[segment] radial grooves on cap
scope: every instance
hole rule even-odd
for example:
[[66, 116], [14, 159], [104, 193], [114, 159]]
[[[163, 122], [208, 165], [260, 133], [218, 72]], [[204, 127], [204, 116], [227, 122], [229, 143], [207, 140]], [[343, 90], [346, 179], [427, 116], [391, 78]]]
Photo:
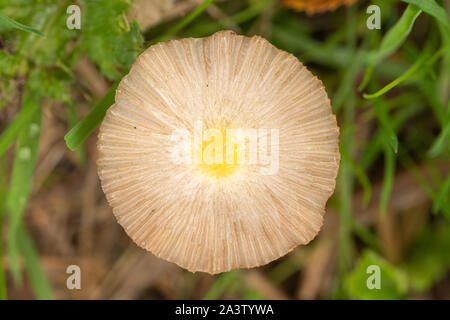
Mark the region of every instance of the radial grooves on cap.
[[[221, 31], [207, 38], [175, 40], [151, 46], [137, 59], [130, 72], [121, 82], [117, 90], [115, 103], [108, 111], [100, 129], [98, 144], [98, 170], [103, 189], [117, 219], [136, 244], [163, 258], [191, 271], [202, 271], [214, 274], [238, 268], [249, 268], [265, 264], [282, 256], [300, 244], [306, 244], [314, 238], [322, 226], [325, 204], [334, 189], [339, 160], [338, 139], [339, 131], [322, 83], [293, 56], [276, 48], [262, 38], [240, 36], [228, 31]], [[201, 119], [206, 127], [229, 125], [238, 128], [271, 128], [279, 130], [279, 171], [272, 175], [261, 175], [257, 169], [247, 168], [220, 180], [200, 174], [194, 166], [173, 164], [169, 159], [170, 136], [175, 129], [184, 128], [192, 133], [194, 121]]]
[[283, 5], [290, 8], [300, 11], [304, 11], [308, 14], [322, 13], [323, 12], [333, 10], [343, 5], [348, 5], [352, 4], [358, 0], [282, 0]]

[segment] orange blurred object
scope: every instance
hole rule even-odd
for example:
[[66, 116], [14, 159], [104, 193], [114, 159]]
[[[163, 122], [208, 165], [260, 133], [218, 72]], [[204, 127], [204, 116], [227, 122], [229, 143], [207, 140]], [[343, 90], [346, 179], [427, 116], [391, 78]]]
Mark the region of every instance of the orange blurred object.
[[349, 5], [357, 1], [355, 0], [282, 0], [282, 4], [286, 7], [299, 11], [304, 11], [308, 14], [312, 14], [319, 13], [330, 10], [334, 10], [338, 7], [342, 5]]

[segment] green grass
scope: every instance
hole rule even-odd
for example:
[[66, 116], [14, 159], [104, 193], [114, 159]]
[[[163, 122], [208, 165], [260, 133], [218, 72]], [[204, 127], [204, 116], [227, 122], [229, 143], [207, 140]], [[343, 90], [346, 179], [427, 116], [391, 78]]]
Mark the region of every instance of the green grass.
[[[7, 182], [6, 175], [5, 162], [3, 158], [0, 158], [0, 239], [3, 239], [3, 231], [4, 209], [3, 211], [6, 194], [6, 190]], [[5, 269], [3, 263], [3, 258], [1, 258], [0, 261], [0, 300], [6, 300], [7, 298], [6, 278], [5, 273]], [[4, 252], [3, 246], [3, 241], [0, 241], [0, 257], [3, 257]]]
[[365, 76], [359, 88], [362, 91], [367, 85], [372, 77], [375, 66], [383, 59], [394, 52], [405, 40], [413, 27], [415, 21], [422, 11], [416, 5], [409, 5], [404, 12], [402, 16], [399, 20], [386, 34], [382, 39], [381, 43], [378, 49], [369, 56], [370, 63], [367, 68]]
[[30, 27], [22, 24], [4, 15], [0, 14], [0, 26], [2, 26], [8, 28], [12, 28], [17, 29], [28, 32], [31, 32], [41, 36], [45, 35], [40, 31]]
[[[362, 2], [335, 12], [311, 17], [282, 8], [276, 0], [231, 1], [227, 3], [205, 0], [185, 16], [165, 22], [142, 35], [136, 22], [124, 20], [131, 2], [120, 0], [79, 1], [86, 14], [82, 31], [66, 30], [64, 11], [69, 2], [40, 1], [0, 3], [0, 27], [2, 43], [0, 50], [0, 101], [4, 107], [14, 103], [13, 97], [19, 97], [21, 108], [0, 133], [0, 159], [2, 174], [0, 184], [0, 233], [7, 242], [0, 244], [0, 256], [8, 254], [10, 264], [6, 271], [0, 258], [0, 299], [7, 298], [6, 277], [10, 274], [19, 286], [25, 273], [37, 299], [49, 299], [54, 297], [51, 286], [39, 264], [39, 256], [23, 218], [33, 184], [33, 176], [37, 158], [42, 111], [56, 101], [67, 106], [67, 133], [64, 138], [68, 148], [77, 151], [81, 166], [87, 161], [83, 143], [100, 125], [107, 110], [114, 102], [115, 90], [144, 46], [173, 38], [207, 36], [232, 24], [248, 35], [262, 34], [276, 46], [295, 55], [324, 82], [340, 127], [341, 162], [335, 195], [329, 203], [339, 214], [337, 278], [330, 296], [338, 298], [366, 296], [354, 282], [361, 277], [361, 264], [370, 260], [382, 261], [395, 283], [400, 283], [398, 266], [387, 264], [372, 252], [383, 255], [378, 237], [355, 220], [354, 195], [361, 189], [364, 204], [369, 205], [375, 184], [381, 184], [379, 214], [387, 213], [398, 172], [406, 171], [414, 176], [433, 204], [432, 211], [438, 216], [450, 220], [450, 176], [438, 176], [432, 181], [418, 169], [424, 166], [435, 168], [450, 158], [450, 107], [448, 90], [450, 83], [450, 27], [444, 1], [426, 0], [374, 0], [382, 9], [382, 30], [368, 30], [365, 26], [367, 2]], [[74, 68], [78, 60], [85, 56], [94, 62], [101, 74], [112, 86], [100, 101], [89, 97], [89, 88], [80, 89]], [[248, 299], [261, 298], [261, 293], [240, 284], [242, 274], [238, 271], [219, 275], [203, 298], [216, 300], [237, 287]], [[267, 274], [278, 285], [303, 268], [291, 258], [286, 258]], [[80, 120], [78, 107], [79, 101], [92, 106], [87, 116]], [[207, 9], [213, 3], [225, 15], [221, 19], [211, 16]], [[360, 256], [354, 239], [360, 239], [371, 254]], [[366, 138], [360, 135], [361, 120], [371, 126]], [[416, 140], [408, 137], [415, 126], [422, 131]], [[404, 297], [402, 286], [398, 292], [386, 292], [387, 296]], [[7, 227], [9, 232], [6, 238], [2, 233]], [[14, 85], [19, 80], [26, 85]]]
[[17, 137], [19, 133], [23, 128], [30, 120], [37, 111], [39, 106], [36, 104], [28, 104], [23, 106], [21, 110], [8, 127], [4, 130], [0, 136], [0, 156], [2, 156], [5, 152], [13, 143]]
[[53, 291], [42, 268], [40, 264], [38, 252], [37, 252], [32, 239], [29, 234], [28, 230], [23, 226], [21, 226], [18, 231], [19, 247], [22, 254], [24, 258], [24, 262], [27, 274], [32, 287], [37, 299], [44, 300], [49, 300], [54, 299]]
[[438, 3], [434, 0], [401, 0], [407, 3], [415, 5], [420, 8], [425, 12], [437, 19], [437, 22], [445, 27], [449, 28], [449, 19], [448, 14], [445, 10], [444, 8], [437, 4]]
[[238, 279], [240, 272], [235, 270], [234, 271], [226, 272], [219, 275], [214, 283], [205, 294], [203, 297], [204, 300], [212, 300], [220, 298]]
[[115, 91], [116, 91], [118, 84], [119, 83], [113, 84], [105, 95], [100, 101], [96, 103], [94, 107], [88, 115], [74, 126], [65, 136], [64, 138], [68, 147], [72, 150], [78, 150], [86, 138], [99, 126], [103, 119], [105, 115], [107, 110], [110, 106], [114, 104]]
[[19, 263], [19, 244], [20, 238], [18, 234], [26, 204], [31, 191], [33, 174], [37, 158], [41, 128], [42, 110], [39, 106], [39, 101], [33, 96], [29, 97], [24, 97], [24, 104], [35, 104], [39, 107], [29, 122], [19, 134], [17, 139], [15, 156], [13, 164], [13, 170], [9, 187], [6, 198], [5, 206], [9, 215], [10, 227], [8, 241], [8, 249], [12, 274], [16, 283], [21, 283], [21, 275]]
[[199, 6], [179, 22], [163, 34], [155, 39], [154, 38], [153, 43], [162, 42], [162, 41], [166, 41], [173, 37], [203, 12], [213, 1], [214, 0], [204, 0]]
[[448, 144], [450, 132], [450, 102], [449, 100], [449, 104], [447, 107], [447, 114], [445, 118], [441, 132], [434, 142], [430, 150], [429, 151], [429, 155], [434, 158], [444, 153], [445, 149], [445, 148], [449, 149], [449, 142]]

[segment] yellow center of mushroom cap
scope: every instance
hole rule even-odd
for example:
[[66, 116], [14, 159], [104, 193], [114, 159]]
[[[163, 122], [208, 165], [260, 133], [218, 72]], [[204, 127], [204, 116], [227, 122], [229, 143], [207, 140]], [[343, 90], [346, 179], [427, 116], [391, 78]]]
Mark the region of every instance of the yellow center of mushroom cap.
[[202, 149], [194, 150], [194, 154], [197, 158], [197, 165], [198, 169], [207, 175], [216, 178], [222, 178], [227, 177], [236, 172], [240, 165], [237, 158], [236, 146], [229, 136], [227, 141], [227, 128], [222, 128], [220, 129], [208, 129], [203, 134]]

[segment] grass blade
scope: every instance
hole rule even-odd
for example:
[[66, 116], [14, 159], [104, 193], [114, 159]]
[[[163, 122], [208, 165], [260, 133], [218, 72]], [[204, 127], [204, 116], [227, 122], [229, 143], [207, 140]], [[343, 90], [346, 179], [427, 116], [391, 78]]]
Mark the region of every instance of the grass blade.
[[442, 154], [446, 145], [446, 142], [448, 142], [448, 137], [450, 134], [450, 100], [447, 109], [447, 114], [445, 123], [443, 128], [437, 139], [436, 139], [431, 148], [429, 151], [429, 155], [432, 157], [436, 157], [441, 154]]
[[440, 124], [442, 130], [445, 126], [446, 118], [446, 113], [444, 105], [441, 102], [439, 96], [439, 90], [437, 86], [437, 82], [433, 80], [429, 77], [424, 76], [421, 80], [419, 87], [420, 91], [427, 101], [427, 103], [433, 111]]
[[108, 108], [114, 103], [115, 92], [119, 83], [115, 83], [108, 91], [102, 99], [98, 102], [87, 116], [76, 124], [64, 137], [67, 146], [73, 151], [78, 149], [86, 138], [93, 132], [102, 121], [105, 115]]
[[20, 251], [24, 257], [27, 274], [29, 280], [33, 289], [33, 291], [37, 299], [42, 300], [49, 300], [54, 299], [51, 287], [44, 272], [41, 267], [39, 260], [39, 256], [34, 246], [33, 241], [24, 225], [20, 225], [18, 236], [19, 241]]
[[409, 34], [413, 26], [415, 21], [422, 11], [421, 9], [414, 5], [409, 5], [406, 9], [399, 21], [390, 29], [384, 37], [380, 45], [380, 47], [377, 51], [372, 53], [369, 57], [370, 63], [366, 71], [365, 76], [359, 88], [361, 92], [368, 84], [373, 74], [374, 66], [380, 61], [392, 53], [401, 46]]
[[299, 261], [296, 256], [291, 256], [281, 262], [271, 270], [268, 274], [268, 278], [273, 282], [278, 285], [297, 272], [298, 272], [298, 270], [302, 268], [302, 264]]
[[423, 56], [416, 60], [416, 61], [407, 71], [390, 83], [378, 91], [372, 94], [365, 94], [362, 96], [366, 99], [374, 99], [383, 95], [388, 92], [395, 87], [412, 76], [413, 75], [424, 65], [424, 63], [428, 56], [427, 55], [423, 55]]
[[340, 144], [341, 154], [346, 156], [341, 162], [337, 179], [339, 201], [339, 236], [338, 234], [339, 248], [338, 273], [340, 278], [344, 277], [350, 268], [350, 261], [352, 260], [353, 250], [352, 251], [353, 246], [351, 234], [352, 216], [352, 196], [354, 188], [354, 178], [350, 161], [345, 161], [345, 159], [351, 157], [353, 153], [354, 137], [352, 127], [352, 121], [354, 121], [354, 115], [355, 97], [351, 94], [347, 111], [345, 115], [346, 121], [342, 127], [341, 135], [342, 139]]
[[422, 173], [419, 167], [408, 153], [407, 150], [403, 150], [402, 157], [399, 158], [403, 165], [411, 174], [417, 182], [423, 189], [433, 201], [433, 206], [432, 213], [438, 213], [439, 211], [443, 211], [443, 214], [450, 218], [450, 205], [446, 197], [444, 196], [448, 195], [447, 184], [450, 182], [446, 181], [440, 185], [440, 190], [436, 191], [434, 189], [425, 173]]
[[380, 47], [376, 52], [372, 53], [370, 58], [375, 64], [392, 53], [401, 46], [411, 31], [416, 20], [422, 11], [419, 7], [413, 5], [409, 5], [406, 9], [399, 21], [389, 30], [382, 40]]
[[166, 32], [160, 36], [155, 39], [154, 39], [153, 43], [155, 43], [165, 41], [171, 38], [175, 35], [182, 29], [191, 22], [205, 10], [214, 0], [204, 0], [198, 7], [187, 16], [180, 21]]
[[40, 31], [22, 24], [0, 13], [0, 26], [3, 26], [8, 28], [12, 28], [19, 29], [25, 31], [34, 33], [40, 36], [46, 36]]
[[234, 270], [233, 271], [227, 272], [220, 275], [205, 295], [204, 294], [203, 300], [212, 300], [220, 298], [225, 291], [237, 280], [237, 277], [240, 271]]
[[7, 300], [7, 293], [6, 280], [3, 263], [3, 222], [4, 212], [3, 212], [5, 196], [6, 196], [6, 188], [7, 182], [4, 162], [4, 158], [0, 158], [0, 300]]
[[432, 210], [434, 214], [436, 214], [440, 211], [442, 210], [445, 215], [450, 219], [450, 200], [449, 202], [450, 194], [450, 175], [448, 175], [445, 181], [442, 185], [440, 190], [434, 200], [434, 202]]
[[387, 111], [386, 110], [386, 106], [381, 101], [377, 101], [376, 104], [376, 114], [379, 121], [388, 140], [389, 145], [396, 154], [398, 151], [398, 146], [399, 144], [398, 139], [390, 119], [390, 117]]
[[347, 148], [341, 147], [342, 162], [347, 162], [361, 185], [363, 189], [363, 204], [366, 205], [369, 203], [371, 196], [372, 192], [372, 188], [370, 180], [362, 166], [351, 158], [348, 153]]
[[386, 144], [384, 152], [384, 174], [383, 178], [381, 195], [380, 204], [380, 210], [381, 214], [385, 214], [387, 210], [388, 205], [392, 190], [395, 176], [395, 156], [390, 146]]
[[244, 292], [244, 300], [263, 300], [264, 298], [259, 292], [251, 288], [246, 288]]
[[339, 251], [338, 272], [341, 278], [347, 273], [350, 267], [350, 263], [352, 255], [352, 242], [351, 233], [352, 211], [352, 205], [351, 203], [354, 183], [350, 165], [349, 163], [344, 161], [340, 165], [337, 184], [338, 183], [340, 187], [339, 192], [340, 207], [339, 210], [339, 222], [340, 220], [339, 229]]
[[369, 246], [370, 246], [377, 251], [381, 251], [382, 246], [381, 245], [379, 240], [378, 237], [371, 232], [368, 227], [362, 225], [358, 220], [354, 219], [352, 222], [352, 231], [362, 240]]
[[404, 2], [415, 5], [421, 9], [428, 14], [432, 16], [441, 24], [448, 28], [449, 26], [448, 17], [447, 13], [444, 8], [443, 8], [434, 0], [403, 0], [403, 3]]
[[335, 96], [333, 100], [332, 106], [334, 113], [338, 113], [345, 102], [345, 100], [352, 91], [353, 84], [356, 76], [357, 76], [358, 72], [363, 64], [363, 58], [364, 52], [360, 50], [354, 60], [350, 62], [350, 66], [344, 70], [344, 75], [340, 85], [336, 92]]
[[373, 94], [365, 94], [362, 96], [366, 99], [373, 99], [378, 97], [386, 93], [404, 81], [410, 78], [417, 73], [417, 78], [421, 78], [428, 73], [436, 62], [446, 51], [449, 45], [448, 43], [444, 45], [430, 57], [427, 51], [422, 54], [409, 69], [396, 79], [377, 92]]
[[33, 115], [39, 107], [37, 104], [24, 104], [22, 109], [12, 122], [4, 131], [0, 136], [0, 156], [2, 156], [7, 149], [8, 149], [23, 127], [25, 125], [28, 123]]
[[[77, 123], [79, 120], [77, 110], [74, 103], [69, 103], [67, 106], [67, 112], [68, 120], [70, 127], [74, 127]], [[77, 149], [78, 156], [81, 166], [84, 166], [86, 163], [86, 152], [83, 144], [80, 144], [80, 145]]]
[[[242, 24], [266, 11], [270, 6], [274, 4], [275, 0], [262, 0], [253, 3], [247, 8], [229, 17], [231, 23], [238, 25]], [[227, 27], [221, 22], [216, 20], [212, 22], [199, 24], [186, 29], [183, 33], [183, 36], [202, 37], [209, 35], [222, 29]]]
[[[21, 281], [21, 277], [19, 264], [18, 243], [18, 231], [21, 223], [24, 210], [31, 190], [33, 174], [34, 169], [37, 158], [41, 127], [42, 109], [38, 107], [37, 111], [30, 120], [29, 124], [20, 132], [18, 137], [13, 168], [10, 186], [7, 194], [5, 206], [10, 218], [10, 226], [8, 243], [9, 255], [11, 263], [11, 269], [16, 283]], [[38, 104], [38, 100], [31, 96], [24, 95], [24, 104]]]

